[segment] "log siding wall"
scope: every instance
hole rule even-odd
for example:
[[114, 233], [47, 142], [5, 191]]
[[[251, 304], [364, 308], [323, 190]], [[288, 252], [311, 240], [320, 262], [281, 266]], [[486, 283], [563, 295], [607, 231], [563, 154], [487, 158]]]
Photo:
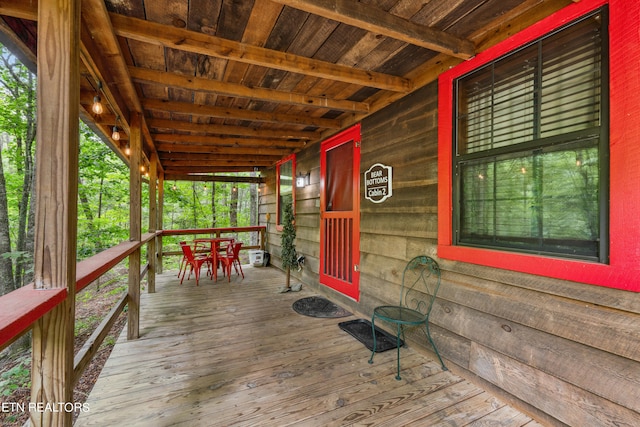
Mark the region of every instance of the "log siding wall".
[[[640, 294], [559, 280], [437, 258], [437, 87], [434, 83], [365, 120], [362, 124], [361, 175], [373, 164], [379, 162], [393, 167], [393, 196], [383, 203], [374, 204], [366, 200], [361, 189], [361, 301], [357, 303], [318, 283], [319, 247], [319, 145], [313, 145], [298, 153], [297, 171], [311, 171], [311, 186], [297, 190], [297, 250], [307, 257], [303, 272], [294, 272], [293, 277], [365, 317], [370, 316], [375, 305], [397, 302], [402, 270], [409, 259], [417, 254], [427, 254], [437, 259], [443, 271], [443, 283], [432, 316], [434, 338], [442, 354], [460, 372], [494, 390], [538, 416], [541, 421], [553, 425], [639, 425], [640, 418]], [[280, 234], [275, 231], [275, 175], [270, 173], [264, 186], [261, 205], [262, 219], [271, 211], [268, 242], [274, 266], [279, 267]], [[411, 345], [423, 345], [425, 339], [414, 340]]]

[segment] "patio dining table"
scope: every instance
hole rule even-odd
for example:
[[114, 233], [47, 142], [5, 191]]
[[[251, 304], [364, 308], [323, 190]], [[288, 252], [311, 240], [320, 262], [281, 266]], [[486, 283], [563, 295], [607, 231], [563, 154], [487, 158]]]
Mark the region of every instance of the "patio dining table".
[[231, 237], [203, 237], [194, 239], [194, 243], [196, 246], [200, 243], [210, 243], [210, 250], [213, 261], [212, 260], [213, 265], [212, 272], [214, 280], [218, 281], [217, 280], [218, 258], [218, 252], [220, 248], [222, 243], [232, 243], [236, 240]]

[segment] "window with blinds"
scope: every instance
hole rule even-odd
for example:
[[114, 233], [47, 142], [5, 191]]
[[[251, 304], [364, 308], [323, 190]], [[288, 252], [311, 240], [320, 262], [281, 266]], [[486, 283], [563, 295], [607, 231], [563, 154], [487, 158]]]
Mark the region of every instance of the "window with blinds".
[[456, 116], [454, 138], [454, 235], [456, 244], [507, 249], [519, 251], [558, 255], [607, 262], [608, 194], [608, 83], [606, 7], [455, 80]]

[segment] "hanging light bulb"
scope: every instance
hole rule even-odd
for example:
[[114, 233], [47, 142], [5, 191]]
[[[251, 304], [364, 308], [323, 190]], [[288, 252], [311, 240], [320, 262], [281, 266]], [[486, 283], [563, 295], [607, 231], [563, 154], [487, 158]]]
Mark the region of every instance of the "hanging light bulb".
[[104, 111], [104, 108], [101, 102], [101, 97], [97, 94], [94, 98], [92, 108], [93, 113], [97, 115], [101, 115]]
[[93, 113], [97, 115], [101, 115], [104, 111], [104, 107], [101, 102], [100, 92], [102, 88], [102, 84], [99, 80], [97, 84], [96, 95], [94, 96], [92, 108]]
[[116, 117], [115, 123], [112, 130], [112, 134], [111, 136], [114, 141], [119, 141], [120, 139], [120, 134], [118, 129], [117, 124], [119, 118], [118, 114]]
[[127, 144], [125, 147], [124, 151], [125, 155], [129, 156], [131, 152], [129, 145]]

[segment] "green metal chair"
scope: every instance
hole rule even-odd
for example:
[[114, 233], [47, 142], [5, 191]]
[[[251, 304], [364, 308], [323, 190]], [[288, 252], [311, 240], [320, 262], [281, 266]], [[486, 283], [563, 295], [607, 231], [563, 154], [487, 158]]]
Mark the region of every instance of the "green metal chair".
[[439, 288], [441, 280], [440, 270], [437, 262], [430, 257], [422, 255], [416, 257], [409, 261], [403, 273], [399, 305], [378, 306], [374, 310], [372, 318], [373, 350], [368, 363], [372, 364], [375, 353], [376, 345], [375, 320], [378, 319], [397, 325], [397, 380], [401, 380], [400, 373], [400, 350], [401, 336], [404, 341], [405, 327], [423, 326], [426, 337], [433, 348], [442, 366], [443, 371], [447, 369], [429, 332], [429, 316]]

